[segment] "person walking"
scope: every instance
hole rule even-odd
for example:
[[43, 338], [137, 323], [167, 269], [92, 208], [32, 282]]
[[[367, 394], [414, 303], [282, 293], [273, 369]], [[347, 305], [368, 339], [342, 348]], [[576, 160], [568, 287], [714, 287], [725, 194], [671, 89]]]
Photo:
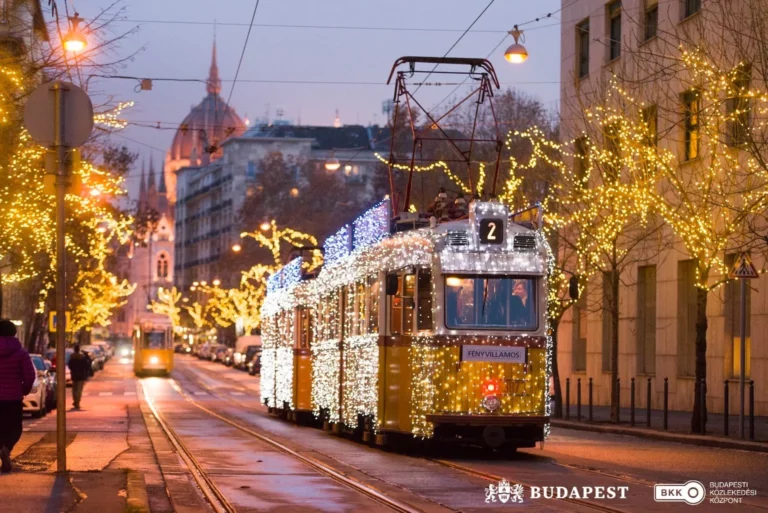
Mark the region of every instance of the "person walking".
[[29, 354], [22, 346], [20, 342], [16, 337], [17, 332], [16, 327], [10, 320], [0, 320], [0, 458], [1, 462], [0, 471], [6, 473], [11, 471], [11, 461], [10, 454], [21, 436], [22, 432], [23, 398], [32, 390], [36, 377], [36, 372]]
[[81, 352], [79, 344], [75, 344], [73, 348], [74, 352], [71, 356], [68, 365], [71, 373], [72, 383], [73, 409], [80, 410], [80, 403], [85, 382], [91, 376], [91, 361], [86, 355]]

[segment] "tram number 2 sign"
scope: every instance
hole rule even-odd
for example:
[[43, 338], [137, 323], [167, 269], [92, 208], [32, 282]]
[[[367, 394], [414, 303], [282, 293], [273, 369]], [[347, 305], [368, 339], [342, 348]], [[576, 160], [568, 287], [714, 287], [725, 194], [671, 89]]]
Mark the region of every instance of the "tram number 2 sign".
[[504, 224], [503, 219], [495, 218], [485, 218], [480, 220], [479, 227], [479, 238], [481, 243], [486, 244], [502, 244], [504, 241]]

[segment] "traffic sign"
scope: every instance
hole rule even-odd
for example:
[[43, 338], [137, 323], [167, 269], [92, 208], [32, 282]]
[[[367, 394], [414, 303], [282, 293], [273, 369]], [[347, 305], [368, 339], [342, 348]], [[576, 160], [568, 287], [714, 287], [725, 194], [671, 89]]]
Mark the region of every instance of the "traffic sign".
[[39, 85], [27, 99], [24, 110], [24, 125], [34, 140], [44, 146], [53, 146], [56, 142], [55, 133], [56, 87], [61, 88], [62, 98], [62, 111], [64, 131], [61, 135], [62, 141], [58, 143], [64, 146], [73, 147], [81, 146], [90, 138], [94, 123], [92, 103], [86, 92], [73, 84], [59, 81], [54, 81]]
[[[49, 332], [57, 332], [57, 311], [49, 311]], [[65, 314], [65, 329], [70, 331], [71, 321], [71, 312], [67, 311]]]
[[759, 278], [759, 274], [756, 269], [747, 253], [742, 252], [737, 259], [733, 267], [729, 273], [729, 278], [734, 279], [752, 279]]

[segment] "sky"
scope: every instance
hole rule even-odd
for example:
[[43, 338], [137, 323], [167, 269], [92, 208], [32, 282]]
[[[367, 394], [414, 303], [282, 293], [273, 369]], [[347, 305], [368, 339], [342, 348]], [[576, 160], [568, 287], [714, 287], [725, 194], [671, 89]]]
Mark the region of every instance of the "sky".
[[[487, 0], [260, 0], [230, 104], [242, 117], [274, 119], [278, 108], [284, 112], [283, 118], [306, 125], [332, 125], [337, 108], [343, 124], [385, 123], [381, 102], [392, 97], [394, 86], [385, 83], [395, 59], [403, 55], [443, 56], [485, 7]], [[134, 56], [115, 74], [150, 78], [205, 79], [208, 74], [215, 31], [223, 99], [229, 97], [256, 0], [122, 0], [119, 19], [110, 28], [115, 32], [138, 30], [123, 41], [110, 58]], [[473, 28], [448, 55], [458, 57], [486, 57], [514, 25], [531, 22], [522, 27], [529, 56], [527, 63], [515, 65], [505, 62], [502, 52], [513, 40], [509, 36], [488, 58], [495, 67], [503, 88], [514, 87], [539, 98], [549, 108], [556, 109], [559, 97], [560, 15], [545, 16], [560, 9], [561, 0], [495, 0]], [[88, 87], [96, 105], [108, 97], [136, 103], [123, 116], [134, 124], [113, 136], [116, 143], [125, 144], [147, 160], [152, 156], [156, 164], [162, 163], [175, 131], [146, 126], [175, 127], [206, 94], [203, 82], [175, 82], [154, 80], [152, 91], [135, 92], [135, 81], [92, 77]], [[114, 0], [79, 1], [73, 5], [87, 21], [113, 4]], [[422, 87], [417, 96], [430, 106], [444, 98], [454, 86]], [[139, 177], [138, 166], [128, 177], [129, 192], [136, 194]], [[356, 82], [365, 84], [272, 83], [263, 81]], [[318, 26], [351, 27], [355, 29], [322, 28]], [[374, 30], [392, 28], [417, 30]]]

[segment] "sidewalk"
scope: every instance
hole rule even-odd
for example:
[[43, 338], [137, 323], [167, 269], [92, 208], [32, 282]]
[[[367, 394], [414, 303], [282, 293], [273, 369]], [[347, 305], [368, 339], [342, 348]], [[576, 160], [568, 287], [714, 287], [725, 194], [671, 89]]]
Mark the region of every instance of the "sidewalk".
[[630, 426], [630, 408], [621, 408], [619, 425], [610, 421], [610, 408], [606, 406], [593, 406], [593, 421], [589, 422], [589, 409], [587, 405], [581, 404], [581, 423], [577, 419], [577, 405], [570, 405], [570, 418], [566, 420], [564, 407], [562, 419], [552, 419], [552, 426], [556, 427], [623, 434], [668, 441], [714, 447], [732, 448], [762, 452], [768, 452], [768, 417], [754, 417], [755, 441], [749, 440], [749, 417], [745, 416], [745, 438], [741, 440], [739, 430], [739, 416], [729, 415], [729, 433], [727, 438], [724, 433], [724, 415], [709, 413], [706, 429], [706, 435], [692, 434], [690, 426], [692, 413], [681, 411], [668, 411], [668, 429], [663, 431], [663, 410], [651, 410], [651, 427], [647, 427], [647, 410], [635, 408], [635, 427]]
[[130, 364], [114, 358], [106, 364], [105, 368], [86, 384], [80, 411], [71, 410], [71, 389], [67, 389], [67, 474], [56, 474], [56, 412], [51, 412], [40, 420], [25, 417], [22, 437], [12, 453], [13, 472], [0, 475], [0, 512], [19, 512], [23, 511], [92, 513], [119, 512], [171, 512], [172, 508], [165, 490], [165, 484], [154, 454], [136, 392], [136, 387]]

